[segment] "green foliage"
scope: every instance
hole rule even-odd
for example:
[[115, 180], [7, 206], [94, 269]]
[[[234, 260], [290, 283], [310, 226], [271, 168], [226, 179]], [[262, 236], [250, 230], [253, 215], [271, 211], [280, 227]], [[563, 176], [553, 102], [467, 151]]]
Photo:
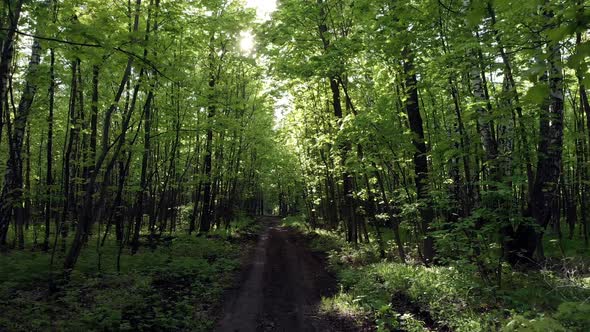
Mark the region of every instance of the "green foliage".
[[302, 216], [290, 216], [283, 218], [281, 221], [281, 225], [285, 227], [290, 227], [295, 228], [303, 232], [309, 232], [310, 230], [310, 225], [306, 222]]
[[[101, 272], [96, 271], [97, 252], [90, 250], [86, 251], [77, 268], [71, 275], [67, 287], [54, 293], [47, 293], [49, 254], [39, 253], [32, 255], [22, 252], [5, 253], [0, 259], [2, 268], [0, 290], [0, 308], [4, 314], [0, 316], [0, 325], [9, 331], [40, 330], [100, 331], [109, 330], [132, 331], [172, 330], [193, 331], [209, 331], [214, 325], [224, 289], [232, 285], [234, 273], [239, 266], [241, 247], [248, 238], [236, 243], [220, 237], [191, 237], [183, 235], [174, 238], [169, 246], [163, 246], [155, 250], [143, 250], [132, 256], [125, 253], [122, 257], [122, 272], [118, 275], [114, 270], [114, 261], [110, 259], [112, 243], [106, 243]], [[242, 218], [234, 227], [234, 238], [245, 232], [257, 232], [256, 222]]]
[[344, 243], [337, 249], [329, 252], [329, 261], [332, 266], [337, 266], [344, 267], [342, 266], [352, 267], [374, 263], [375, 263], [381, 260], [378, 254], [378, 244], [374, 242], [368, 244], [364, 243], [363, 244], [355, 245], [348, 243]]
[[[312, 229], [309, 224], [305, 222], [303, 216], [290, 216], [282, 219], [281, 225], [285, 227], [291, 227], [296, 229], [305, 234], [310, 249], [315, 252], [325, 253], [332, 252], [339, 252], [343, 247], [348, 246], [339, 234], [329, 231], [321, 229]], [[331, 259], [332, 255], [329, 255], [329, 259]]]
[[[380, 331], [396, 330], [421, 331], [445, 326], [455, 331], [584, 331], [588, 329], [588, 306], [584, 301], [590, 295], [590, 291], [584, 277], [570, 280], [549, 271], [524, 273], [511, 270], [508, 266], [503, 266], [503, 287], [491, 286], [483, 281], [478, 270], [466, 261], [458, 260], [449, 261], [448, 266], [429, 267], [381, 261], [377, 257], [378, 247], [371, 245], [349, 246], [344, 244], [339, 248], [332, 249], [329, 254], [330, 267], [337, 272], [341, 286], [339, 294], [322, 300], [322, 310], [352, 317], [369, 317]], [[315, 236], [329, 239], [335, 233], [319, 232]]]
[[554, 319], [545, 317], [536, 318], [532, 319], [528, 319], [522, 316], [516, 315], [518, 316], [513, 317], [510, 321], [506, 326], [502, 328], [502, 332], [548, 332], [553, 331], [558, 332], [562, 332], [568, 331]]
[[588, 331], [590, 328], [590, 304], [583, 302], [565, 302], [560, 304], [555, 315], [555, 317], [563, 326], [572, 331]]

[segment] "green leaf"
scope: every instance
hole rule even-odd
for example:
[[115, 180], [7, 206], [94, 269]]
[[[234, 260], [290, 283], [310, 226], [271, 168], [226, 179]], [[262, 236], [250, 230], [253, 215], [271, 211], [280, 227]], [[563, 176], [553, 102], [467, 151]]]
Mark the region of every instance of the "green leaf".
[[545, 84], [539, 83], [534, 86], [528, 90], [524, 98], [532, 103], [539, 104], [543, 102], [549, 95], [549, 87]]

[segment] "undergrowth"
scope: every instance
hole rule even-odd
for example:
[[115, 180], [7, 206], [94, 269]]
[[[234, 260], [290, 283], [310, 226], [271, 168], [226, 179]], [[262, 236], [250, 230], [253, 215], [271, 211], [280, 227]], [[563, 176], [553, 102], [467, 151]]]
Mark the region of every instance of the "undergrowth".
[[393, 261], [394, 251], [384, 259], [380, 258], [378, 246], [373, 242], [354, 246], [344, 242], [340, 233], [321, 230], [311, 230], [298, 216], [284, 219], [284, 225], [298, 228], [308, 235], [311, 248], [328, 253], [330, 269], [337, 273], [340, 283], [340, 292], [333, 297], [323, 299], [322, 307], [325, 311], [347, 316], [371, 317], [377, 331], [463, 331], [467, 332], [488, 331], [590, 331], [590, 277], [580, 273], [561, 273], [555, 269], [543, 268], [538, 271], [516, 271], [504, 265], [502, 288], [487, 284], [479, 278], [475, 267], [464, 262], [428, 267], [411, 260], [408, 264]]
[[[233, 224], [232, 229], [215, 231], [207, 236], [178, 235], [154, 249], [144, 245], [136, 255], [124, 254], [121, 258], [121, 271], [117, 274], [115, 260], [117, 248], [115, 241], [108, 241], [101, 250], [101, 269], [97, 270], [98, 254], [94, 244], [89, 243], [67, 283], [53, 278], [58, 283], [57, 290], [50, 291], [51, 272], [49, 268], [50, 254], [41, 252], [16, 251], [0, 255], [0, 331], [160, 331], [208, 331], [212, 329], [219, 311], [223, 290], [232, 285], [235, 271], [239, 266], [241, 247], [258, 229], [258, 224], [243, 218]], [[58, 261], [54, 270], [60, 270]]]

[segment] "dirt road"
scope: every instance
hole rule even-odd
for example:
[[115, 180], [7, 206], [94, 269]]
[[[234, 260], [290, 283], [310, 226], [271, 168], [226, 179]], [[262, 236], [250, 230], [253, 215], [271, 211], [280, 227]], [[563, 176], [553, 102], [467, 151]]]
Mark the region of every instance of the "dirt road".
[[269, 225], [260, 237], [251, 263], [247, 270], [240, 288], [226, 302], [224, 309], [224, 316], [217, 328], [217, 332], [276, 331], [287, 332], [294, 331], [359, 331], [358, 327], [344, 319], [321, 316], [317, 310], [323, 296], [331, 296], [336, 288], [336, 280], [325, 269], [322, 259], [307, 249], [302, 235], [293, 230], [279, 227], [277, 217], [266, 217], [261, 220]]

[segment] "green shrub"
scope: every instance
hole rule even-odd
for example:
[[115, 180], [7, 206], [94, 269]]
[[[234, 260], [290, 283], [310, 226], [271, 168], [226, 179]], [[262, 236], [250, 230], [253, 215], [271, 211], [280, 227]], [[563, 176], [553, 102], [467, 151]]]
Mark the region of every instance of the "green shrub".
[[560, 321], [562, 325], [566, 327], [572, 331], [590, 331], [590, 304], [586, 303], [578, 302], [565, 302], [559, 305], [555, 318]]
[[559, 322], [554, 319], [547, 317], [540, 317], [529, 319], [521, 315], [514, 315], [510, 320], [502, 329], [501, 332], [565, 332], [567, 331]]
[[[226, 240], [223, 236], [201, 237], [178, 235], [170, 240], [168, 244], [153, 249], [142, 246], [136, 255], [128, 255], [126, 249], [121, 258], [121, 271], [117, 274], [115, 261], [118, 248], [114, 241], [108, 241], [102, 249], [101, 271], [97, 270], [97, 250], [93, 245], [83, 251], [76, 269], [72, 271], [68, 284], [60, 283], [64, 288], [51, 296], [47, 291], [49, 280], [49, 253], [33, 253], [16, 251], [0, 256], [0, 270], [10, 272], [0, 274], [0, 330], [15, 331], [151, 331], [156, 330], [207, 331], [212, 328], [216, 318], [213, 314], [221, 301], [223, 289], [231, 285], [234, 271], [239, 267], [240, 245]], [[59, 271], [62, 257], [58, 251], [54, 270]], [[244, 220], [238, 228], [252, 227], [253, 222]]]

